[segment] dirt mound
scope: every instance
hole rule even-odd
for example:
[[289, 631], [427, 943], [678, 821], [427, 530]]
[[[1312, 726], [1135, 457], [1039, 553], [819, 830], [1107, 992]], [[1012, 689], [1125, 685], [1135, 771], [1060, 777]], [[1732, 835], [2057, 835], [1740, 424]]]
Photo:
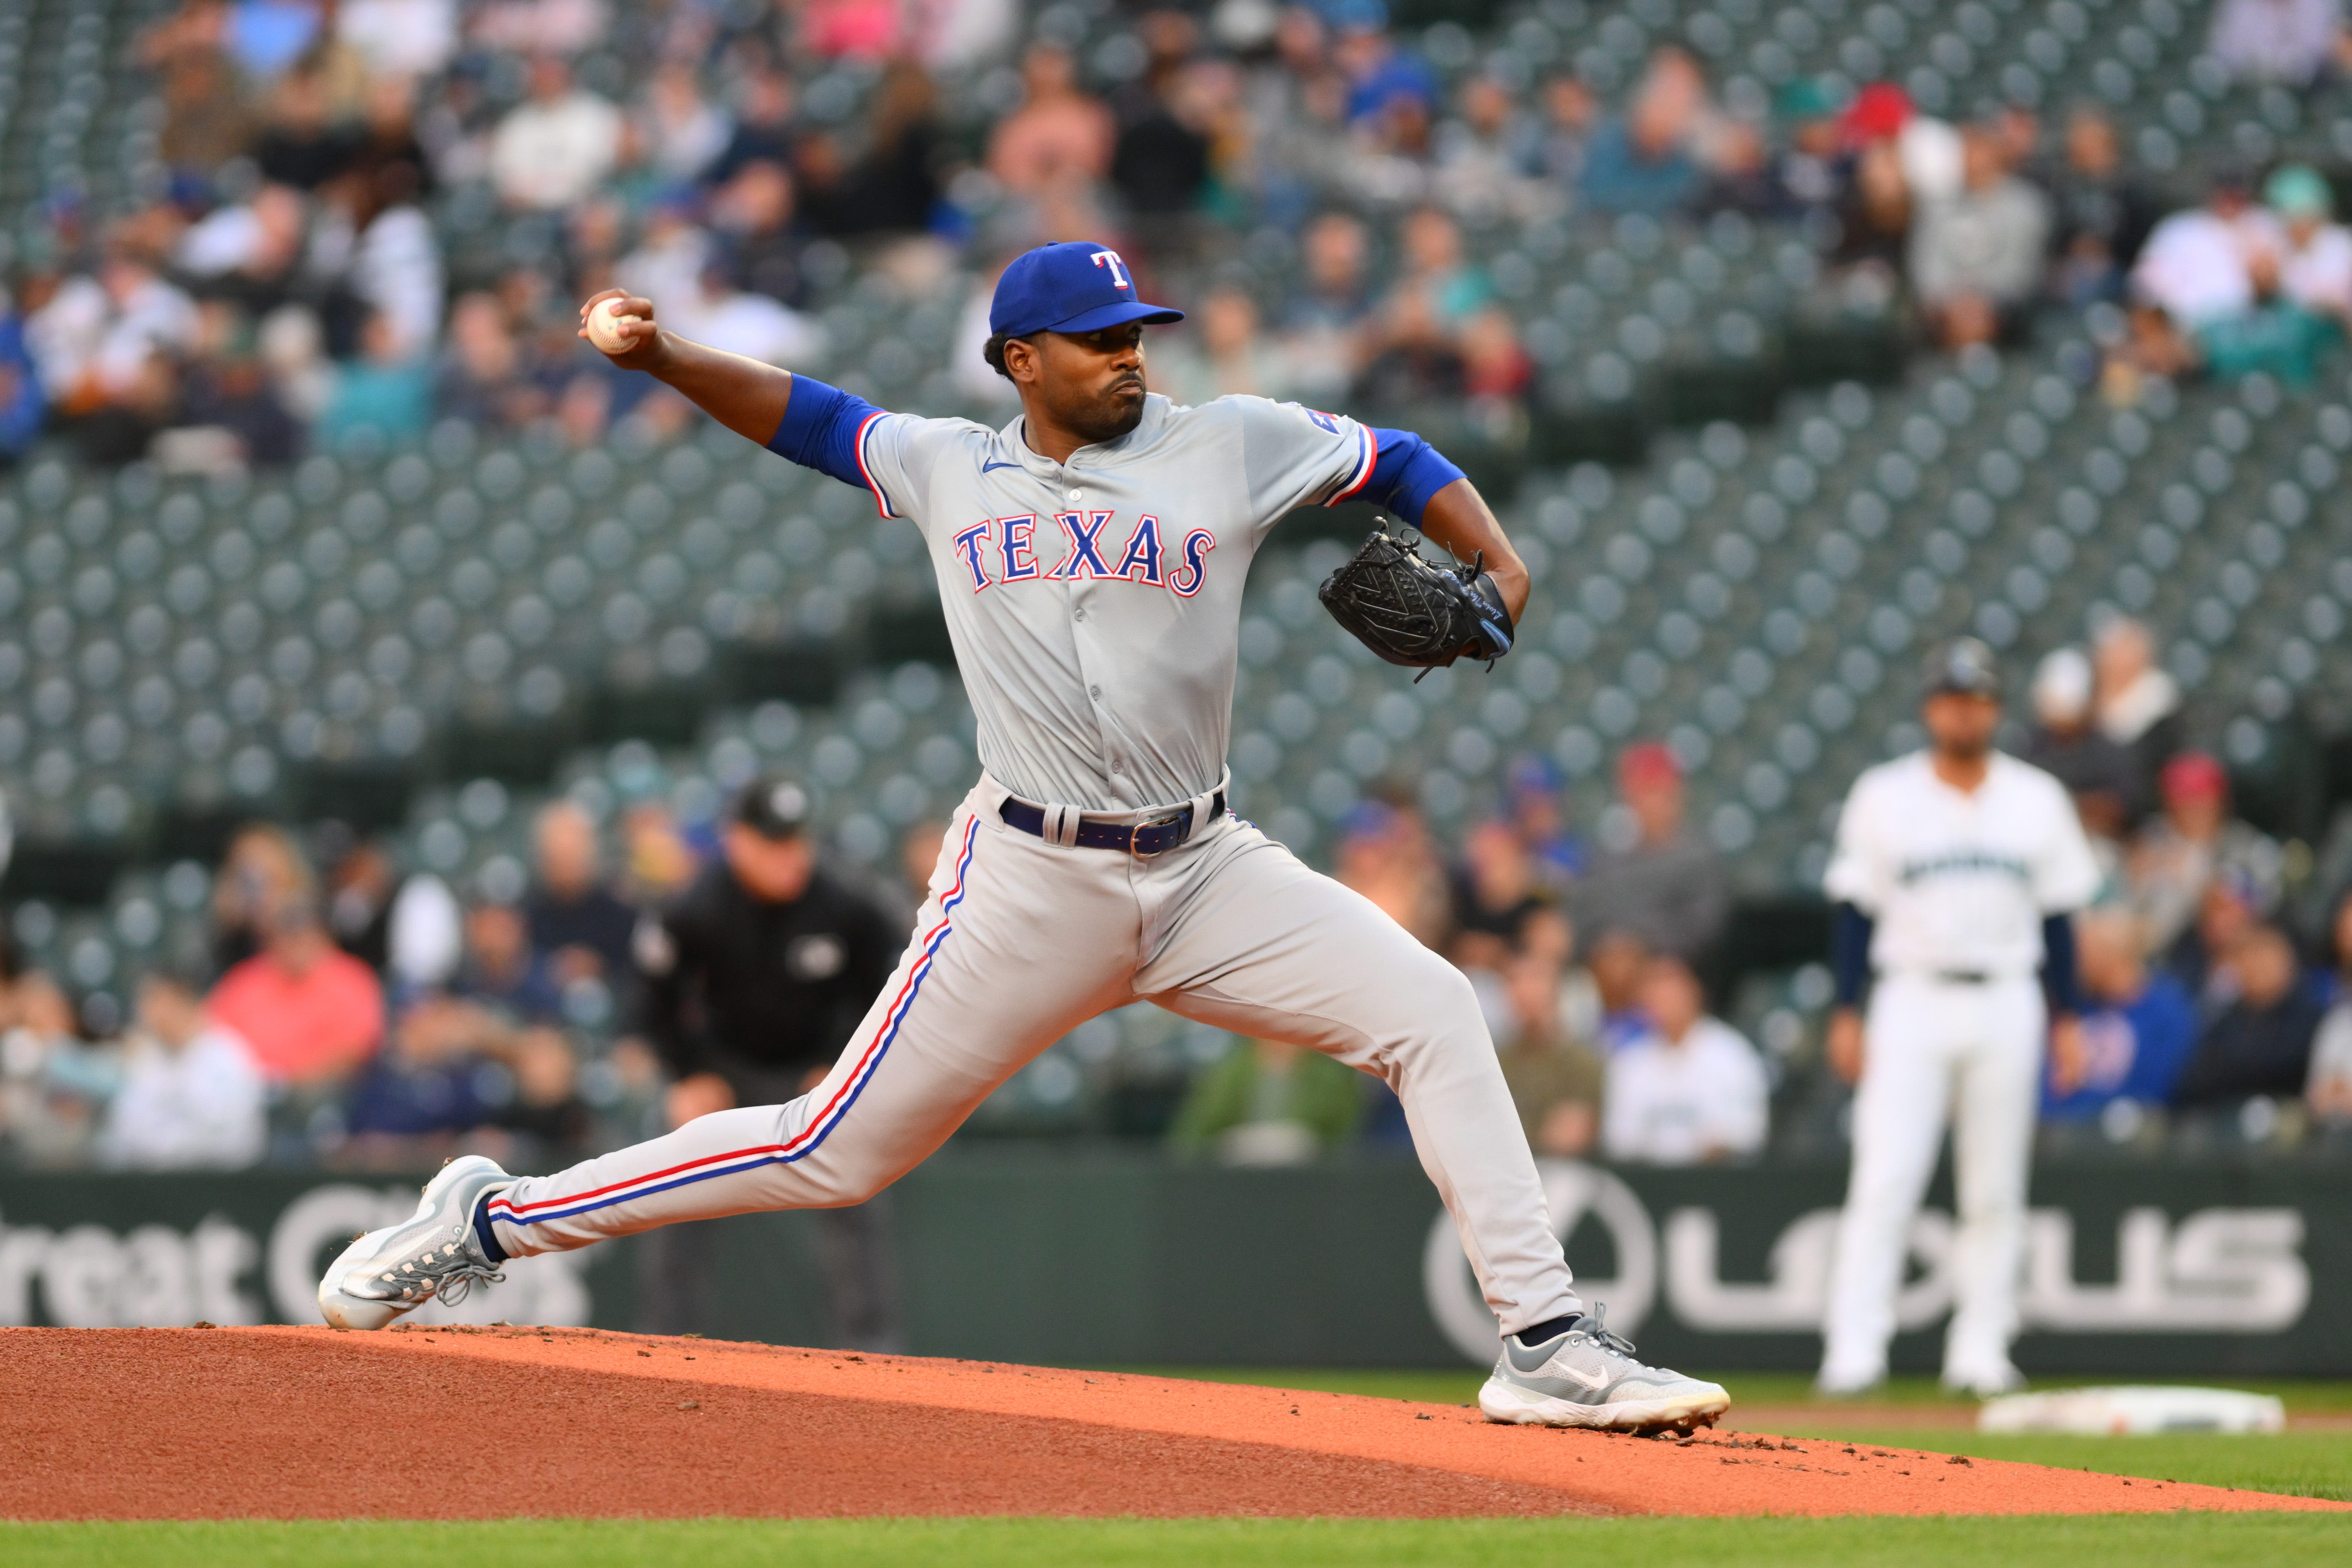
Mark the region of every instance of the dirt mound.
[[1727, 1432], [1677, 1442], [1491, 1426], [1460, 1407], [1112, 1374], [552, 1330], [410, 1328], [373, 1336], [316, 1330], [0, 1330], [0, 1518], [636, 1517], [1011, 1514], [1443, 1516], [1569, 1513], [1983, 1513], [2333, 1507], [2303, 1500]]

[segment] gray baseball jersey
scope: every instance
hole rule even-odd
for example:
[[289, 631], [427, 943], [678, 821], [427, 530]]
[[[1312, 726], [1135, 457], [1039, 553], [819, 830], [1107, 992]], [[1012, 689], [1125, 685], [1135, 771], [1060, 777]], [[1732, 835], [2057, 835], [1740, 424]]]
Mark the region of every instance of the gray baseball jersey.
[[1234, 395], [1190, 408], [1152, 394], [1134, 431], [1053, 462], [1027, 446], [1019, 419], [997, 431], [971, 421], [877, 413], [859, 430], [857, 460], [884, 515], [911, 520], [922, 531], [939, 578], [947, 624], [978, 721], [978, 751], [990, 774], [1027, 800], [1114, 813], [1181, 802], [1217, 787], [1229, 736], [1242, 595], [1251, 559], [1274, 523], [1295, 507], [1353, 495], [1370, 479], [1376, 455], [1372, 435], [1355, 421], [1255, 396]]

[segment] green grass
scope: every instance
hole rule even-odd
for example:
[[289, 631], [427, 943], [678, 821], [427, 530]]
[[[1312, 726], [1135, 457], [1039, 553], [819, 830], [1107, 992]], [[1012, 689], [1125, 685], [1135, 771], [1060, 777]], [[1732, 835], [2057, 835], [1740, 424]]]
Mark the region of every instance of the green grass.
[[1994, 1520], [1211, 1521], [499, 1521], [488, 1523], [296, 1522], [0, 1526], [0, 1557], [16, 1568], [413, 1568], [419, 1563], [487, 1563], [501, 1568], [602, 1568], [692, 1562], [696, 1568], [817, 1564], [840, 1568], [921, 1563], [972, 1568], [1303, 1568], [1444, 1564], [1445, 1568], [1592, 1568], [1599, 1563], [1781, 1565], [1834, 1563], [1841, 1568], [2071, 1568], [2128, 1560], [2196, 1563], [2201, 1568], [2271, 1568], [2281, 1562], [2320, 1562], [2352, 1550], [2352, 1528], [2337, 1516], [2119, 1516]]

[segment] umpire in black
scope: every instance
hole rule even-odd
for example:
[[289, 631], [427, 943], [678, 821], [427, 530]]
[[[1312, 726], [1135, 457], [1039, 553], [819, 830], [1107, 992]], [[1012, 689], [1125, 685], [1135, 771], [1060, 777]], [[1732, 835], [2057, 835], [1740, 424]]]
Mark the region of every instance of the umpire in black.
[[[722, 860], [705, 868], [674, 907], [640, 922], [633, 947], [644, 979], [644, 1029], [675, 1076], [665, 1105], [670, 1127], [737, 1105], [782, 1104], [809, 1090], [827, 1073], [894, 968], [906, 935], [901, 921], [821, 866], [803, 827], [811, 805], [806, 792], [788, 777], [770, 773], [751, 781], [738, 797], [724, 829]], [[904, 1348], [887, 1193], [854, 1208], [817, 1210], [836, 1338], [845, 1347], [886, 1352]], [[667, 1227], [645, 1237], [641, 1279], [643, 1329], [656, 1333], [707, 1331], [715, 1304], [723, 1220]]]

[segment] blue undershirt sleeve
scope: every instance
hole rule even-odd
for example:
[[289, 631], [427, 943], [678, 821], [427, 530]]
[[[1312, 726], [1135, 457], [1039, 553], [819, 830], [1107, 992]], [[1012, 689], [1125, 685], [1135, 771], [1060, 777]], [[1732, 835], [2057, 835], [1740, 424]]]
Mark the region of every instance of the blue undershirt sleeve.
[[1851, 901], [1841, 901], [1835, 906], [1832, 934], [1832, 961], [1834, 1003], [1842, 1008], [1858, 1005], [1868, 973], [1869, 952], [1874, 922]]
[[1418, 527], [1428, 500], [1451, 483], [1465, 477], [1462, 470], [1415, 433], [1388, 428], [1368, 427], [1377, 446], [1374, 468], [1361, 492], [1365, 498], [1402, 516], [1407, 521]]
[[853, 486], [872, 490], [873, 486], [859, 459], [858, 437], [871, 417], [885, 412], [861, 397], [795, 372], [783, 419], [766, 445], [771, 451]]
[[2074, 931], [2070, 914], [2063, 913], [2046, 916], [2042, 927], [2044, 955], [2042, 976], [2045, 994], [2052, 1015], [2080, 1013], [2081, 1005]]

